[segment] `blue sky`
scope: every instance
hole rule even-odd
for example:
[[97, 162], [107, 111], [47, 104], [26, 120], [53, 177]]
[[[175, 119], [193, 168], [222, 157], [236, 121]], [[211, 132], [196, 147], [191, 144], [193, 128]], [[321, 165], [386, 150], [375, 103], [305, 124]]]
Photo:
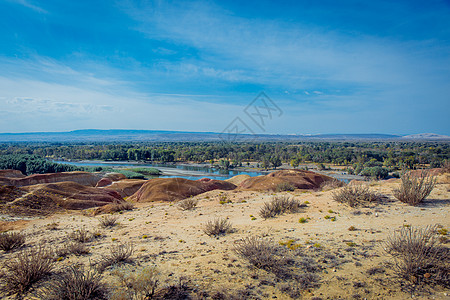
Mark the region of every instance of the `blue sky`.
[[[450, 135], [450, 6], [448, 1], [175, 1], [76, 1], [0, 0], [0, 132], [62, 131], [91, 128], [102, 129], [150, 129], [221, 132], [238, 116], [254, 133], [381, 133], [404, 134], [431, 132]], [[244, 113], [245, 109], [261, 91], [265, 92], [282, 112], [269, 118], [261, 128]]]

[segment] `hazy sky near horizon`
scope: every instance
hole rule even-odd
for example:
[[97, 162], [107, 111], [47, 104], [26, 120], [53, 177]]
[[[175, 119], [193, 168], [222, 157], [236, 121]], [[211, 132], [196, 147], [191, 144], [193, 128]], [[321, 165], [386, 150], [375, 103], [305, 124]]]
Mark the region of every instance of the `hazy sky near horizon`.
[[[80, 129], [150, 129], [221, 132], [238, 116], [246, 128], [256, 133], [374, 133], [405, 134], [431, 132], [450, 135], [450, 3], [446, 1], [358, 1], [354, 0], [334, 1], [114, 1], [0, 0], [0, 132], [66, 131]], [[245, 113], [245, 109], [262, 90], [272, 99], [278, 110], [260, 126]]]

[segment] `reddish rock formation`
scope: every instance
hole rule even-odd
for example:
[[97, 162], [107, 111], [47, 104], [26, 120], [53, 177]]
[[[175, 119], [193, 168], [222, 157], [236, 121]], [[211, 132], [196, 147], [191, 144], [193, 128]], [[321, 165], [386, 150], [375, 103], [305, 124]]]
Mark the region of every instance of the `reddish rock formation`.
[[108, 173], [104, 175], [104, 178], [107, 178], [111, 180], [112, 181], [118, 181], [123, 180], [128, 178], [123, 174], [121, 173]]
[[27, 176], [20, 178], [0, 177], [0, 184], [14, 186], [19, 187], [32, 185], [44, 183], [54, 183], [58, 182], [71, 181], [79, 184], [91, 186], [95, 186], [98, 181], [102, 178], [102, 175], [98, 173], [92, 173], [86, 172], [77, 171], [73, 172], [48, 173], [44, 174], [35, 174]]
[[123, 198], [128, 197], [132, 195], [140, 189], [143, 184], [147, 182], [147, 180], [135, 179], [127, 179], [119, 181], [113, 183], [106, 188], [118, 192]]
[[232, 190], [237, 187], [233, 184], [225, 181], [211, 180], [206, 182], [200, 181], [195, 181], [182, 178], [156, 178], [147, 181], [134, 195], [130, 197], [130, 200], [138, 202], [167, 201], [172, 201], [179, 200], [200, 194], [209, 191], [217, 189], [226, 190]]
[[122, 197], [117, 192], [110, 190], [91, 187], [78, 184], [74, 182], [58, 182], [60, 183], [39, 184], [20, 188], [28, 193], [9, 203], [10, 205], [25, 206], [34, 209], [39, 209], [44, 210], [57, 207], [65, 209], [83, 209], [101, 206], [111, 203], [120, 203], [124, 201]]
[[95, 187], [103, 187], [111, 185], [114, 182], [111, 179], [107, 178], [103, 178], [101, 179], [97, 182], [97, 183]]
[[267, 175], [263, 176], [252, 177], [245, 180], [239, 185], [239, 189], [261, 191], [275, 191], [278, 185], [284, 183], [289, 183], [299, 189], [318, 189], [322, 183], [326, 181], [333, 180], [333, 178], [325, 175], [319, 174], [311, 171], [299, 170], [296, 169], [292, 170], [284, 170], [276, 171]]

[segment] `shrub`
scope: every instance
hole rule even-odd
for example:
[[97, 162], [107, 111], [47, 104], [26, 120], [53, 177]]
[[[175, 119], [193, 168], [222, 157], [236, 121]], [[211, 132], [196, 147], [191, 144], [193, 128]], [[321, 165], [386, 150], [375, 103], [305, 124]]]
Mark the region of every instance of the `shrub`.
[[269, 240], [258, 237], [249, 237], [238, 241], [237, 241], [234, 247], [234, 252], [248, 261], [257, 268], [263, 269], [267, 271], [273, 271], [283, 267], [284, 263], [280, 265], [280, 259], [277, 255], [281, 250], [281, 248], [277, 246]]
[[450, 287], [450, 276], [448, 271], [450, 268], [450, 249], [439, 245], [436, 235], [436, 226], [422, 228], [416, 228], [412, 227], [403, 227], [399, 233], [395, 233], [389, 236], [385, 244], [385, 251], [394, 257], [395, 265], [395, 270], [400, 277], [414, 284], [429, 283], [442, 285], [447, 288]]
[[82, 228], [74, 231], [70, 234], [69, 235], [70, 238], [75, 241], [81, 243], [90, 242], [88, 241], [92, 240], [93, 236], [91, 233], [84, 228]]
[[101, 282], [102, 276], [93, 270], [86, 270], [81, 266], [70, 266], [63, 272], [59, 274], [45, 287], [43, 292], [41, 292], [43, 298], [50, 300], [83, 300], [94, 299], [98, 300], [107, 299], [108, 291], [105, 285]]
[[368, 176], [379, 179], [384, 179], [388, 176], [388, 172], [389, 173], [387, 169], [380, 166], [375, 166], [373, 167], [367, 167], [362, 170], [360, 174], [362, 176]]
[[298, 284], [303, 288], [307, 288], [315, 286], [319, 278], [317, 275], [312, 273], [317, 272], [319, 269], [314, 261], [307, 257], [302, 257], [299, 247], [294, 246], [291, 241], [282, 244], [289, 245], [289, 248], [282, 247], [274, 243], [270, 240], [258, 237], [249, 237], [236, 242], [234, 246], [234, 252], [238, 255], [247, 260], [255, 267], [272, 273], [279, 278], [285, 280], [293, 279], [293, 284]]
[[25, 235], [21, 233], [15, 232], [6, 232], [4, 233], [0, 233], [0, 250], [7, 252], [12, 250], [17, 249], [23, 246], [25, 242]]
[[103, 257], [98, 264], [98, 268], [101, 273], [108, 267], [113, 265], [117, 265], [129, 262], [131, 262], [130, 258], [134, 251], [134, 245], [131, 243], [124, 244], [111, 245], [110, 250], [110, 254]]
[[207, 222], [204, 226], [204, 232], [209, 236], [217, 236], [232, 232], [233, 228], [232, 229], [232, 225], [227, 219], [223, 219], [219, 218], [212, 221], [211, 220]]
[[188, 198], [183, 200], [178, 204], [179, 209], [184, 210], [192, 210], [197, 207], [198, 201], [198, 200], [192, 198]]
[[111, 300], [128, 299], [154, 299], [153, 297], [158, 284], [158, 271], [153, 267], [147, 267], [138, 271], [125, 269], [118, 269], [112, 272], [113, 275], [117, 276], [118, 280], [117, 288], [113, 290]]
[[321, 190], [329, 190], [345, 186], [345, 184], [344, 182], [337, 179], [333, 178], [333, 180], [324, 181], [320, 186]]
[[288, 182], [283, 182], [278, 184], [277, 183], [275, 190], [277, 192], [289, 191], [293, 191], [297, 188], [294, 185]]
[[436, 183], [436, 179], [434, 176], [430, 176], [427, 172], [422, 172], [421, 176], [416, 176], [406, 173], [401, 176], [401, 180], [402, 182], [399, 188], [393, 190], [393, 193], [396, 198], [402, 202], [407, 203], [414, 206], [420, 203], [430, 194], [434, 187]]
[[134, 207], [133, 203], [129, 202], [123, 202], [121, 203], [116, 203], [112, 204], [110, 208], [109, 209], [110, 212], [115, 213], [113, 212], [118, 212], [126, 210], [133, 210], [134, 208]]
[[16, 293], [20, 295], [28, 291], [32, 286], [34, 284], [42, 279], [52, 271], [54, 262], [53, 253], [42, 245], [35, 248], [29, 248], [21, 251], [12, 259], [4, 263], [4, 265], [6, 272], [4, 276], [2, 290], [8, 293]]
[[281, 196], [274, 196], [270, 202], [266, 202], [260, 210], [259, 215], [265, 219], [274, 217], [281, 214], [286, 213], [293, 213], [297, 212], [304, 206], [299, 201], [289, 197], [290, 196], [283, 195]]
[[62, 257], [64, 257], [70, 254], [73, 254], [77, 256], [88, 254], [90, 250], [84, 243], [78, 242], [71, 242], [64, 247], [60, 249], [56, 252], [57, 256]]
[[376, 194], [375, 192], [371, 191], [366, 187], [362, 185], [358, 185], [354, 186], [347, 185], [347, 186], [333, 193], [332, 196], [335, 201], [349, 205], [351, 207], [365, 206], [370, 203], [373, 203], [381, 199], [381, 195]]
[[109, 228], [114, 227], [117, 223], [118, 218], [117, 216], [109, 215], [104, 217], [103, 216], [100, 220], [99, 218], [99, 225], [104, 228]]

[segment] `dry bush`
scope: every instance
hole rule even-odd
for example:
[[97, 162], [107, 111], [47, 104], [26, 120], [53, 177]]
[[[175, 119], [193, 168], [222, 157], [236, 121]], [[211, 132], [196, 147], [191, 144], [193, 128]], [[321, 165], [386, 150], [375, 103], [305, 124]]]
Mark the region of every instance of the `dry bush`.
[[277, 183], [275, 190], [277, 192], [289, 191], [293, 191], [297, 188], [294, 185], [289, 182], [283, 182], [278, 184]]
[[137, 271], [138, 270], [122, 269], [118, 269], [112, 272], [113, 275], [117, 276], [117, 283], [112, 291], [111, 300], [115, 300], [130, 299], [134, 300], [147, 299], [154, 299], [153, 297], [158, 284], [158, 276], [159, 274], [156, 268], [152, 267], [147, 267]]
[[39, 247], [25, 249], [17, 253], [17, 255], [3, 264], [6, 271], [3, 280], [2, 291], [8, 294], [17, 294], [21, 295], [25, 293], [36, 283], [52, 272], [54, 261], [54, 255], [49, 249], [41, 245], [37, 246]]
[[157, 290], [151, 299], [159, 300], [172, 299], [192, 299], [191, 295], [190, 294], [193, 289], [192, 288], [189, 283], [184, 278], [180, 278], [178, 284], [172, 284]]
[[116, 216], [110, 215], [106, 215], [108, 216], [103, 217], [100, 219], [99, 220], [99, 225], [104, 228], [109, 228], [113, 227], [118, 224], [117, 223], [118, 217]]
[[333, 180], [324, 181], [320, 186], [320, 188], [322, 191], [326, 190], [330, 190], [345, 186], [346, 185], [345, 182], [339, 180], [335, 178], [331, 179]]
[[90, 253], [90, 249], [84, 243], [76, 242], [71, 242], [67, 244], [67, 245], [60, 249], [56, 251], [57, 256], [60, 257], [64, 257], [70, 254], [73, 254], [77, 256], [88, 254]]
[[441, 285], [447, 288], [450, 288], [450, 249], [439, 245], [436, 233], [437, 226], [431, 226], [423, 228], [403, 227], [399, 233], [395, 233], [389, 236], [385, 244], [385, 251], [394, 257], [397, 274], [402, 278], [414, 284], [428, 283]]
[[128, 210], [133, 210], [134, 208], [134, 204], [130, 202], [124, 202], [120, 203], [116, 203], [112, 205], [110, 209], [111, 209], [112, 212], [118, 212]]
[[21, 233], [17, 232], [3, 232], [5, 233], [0, 233], [0, 250], [7, 252], [12, 250], [17, 249], [23, 246], [25, 242], [25, 235]]
[[212, 221], [211, 220], [207, 222], [204, 226], [203, 231], [209, 236], [215, 236], [224, 235], [233, 231], [232, 225], [227, 219], [223, 219], [219, 218]]
[[348, 185], [343, 188], [333, 193], [332, 196], [335, 201], [346, 204], [352, 207], [366, 206], [371, 203], [377, 202], [381, 200], [382, 196], [372, 191], [367, 187], [362, 185], [358, 185], [352, 186]]
[[303, 289], [316, 286], [320, 277], [313, 273], [320, 271], [317, 265], [312, 259], [303, 256], [299, 249], [293, 251], [274, 243], [270, 240], [259, 237], [249, 237], [236, 242], [234, 246], [234, 252], [251, 263], [255, 267], [266, 271], [272, 273], [279, 278], [285, 280], [292, 280], [292, 284], [300, 285]]
[[91, 241], [93, 238], [93, 234], [84, 228], [80, 228], [82, 229], [78, 229], [69, 234], [69, 238], [70, 238], [75, 241], [81, 243], [85, 243]]
[[134, 251], [134, 245], [131, 243], [120, 243], [111, 245], [109, 254], [102, 257], [102, 259], [97, 263], [99, 272], [103, 272], [109, 266], [133, 262], [130, 258]]
[[193, 210], [198, 204], [198, 200], [192, 198], [188, 198], [179, 202], [178, 207], [179, 209], [184, 210]]
[[416, 176], [406, 173], [401, 176], [401, 180], [402, 182], [399, 188], [393, 190], [394, 197], [403, 202], [415, 206], [422, 202], [431, 192], [435, 186], [436, 182], [436, 176], [431, 176], [426, 172], [422, 172], [421, 176]]
[[266, 202], [260, 210], [259, 215], [265, 219], [274, 217], [281, 214], [286, 213], [294, 213], [299, 211], [304, 205], [297, 200], [293, 199], [286, 195], [279, 196], [274, 196], [270, 202]]
[[81, 266], [70, 266], [63, 272], [55, 276], [53, 280], [49, 283], [47, 285], [41, 293], [40, 293], [43, 299], [54, 300], [85, 300], [92, 299], [99, 300], [108, 299], [108, 288], [101, 282], [102, 276], [93, 270], [86, 270]]

